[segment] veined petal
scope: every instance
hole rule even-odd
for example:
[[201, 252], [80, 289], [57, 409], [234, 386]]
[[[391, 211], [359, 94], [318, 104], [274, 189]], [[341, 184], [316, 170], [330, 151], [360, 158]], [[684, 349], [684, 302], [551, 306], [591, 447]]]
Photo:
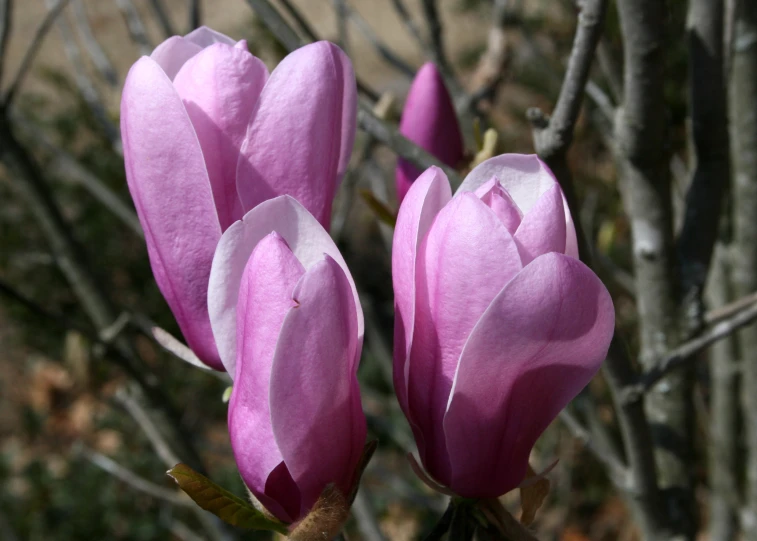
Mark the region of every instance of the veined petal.
[[127, 181], [145, 234], [153, 274], [189, 345], [201, 360], [213, 368], [222, 369], [210, 326], [207, 308], [207, 288], [213, 254], [221, 233], [201, 148], [183, 104], [169, 79], [157, 63], [148, 57], [142, 57], [131, 69], [125, 83], [121, 105], [121, 124]]
[[405, 414], [409, 415], [407, 408], [407, 363], [413, 338], [413, 331], [415, 315], [415, 273], [418, 245], [425, 236], [436, 215], [449, 201], [451, 197], [450, 184], [443, 171], [436, 167], [431, 167], [418, 178], [409, 191], [399, 210], [393, 239], [392, 262], [392, 270], [395, 304], [394, 373], [394, 384], [399, 402]]
[[[364, 323], [356, 288], [343, 257], [327, 232], [301, 204], [289, 196], [280, 196], [262, 203], [246, 214], [242, 220], [232, 224], [219, 241], [213, 261], [207, 293], [207, 300], [213, 334], [217, 342], [221, 359], [229, 374], [235, 374], [236, 346], [236, 318], [239, 289], [244, 268], [255, 246], [268, 234], [275, 231], [285, 240], [294, 254], [306, 270], [322, 259], [324, 254], [329, 255], [342, 267], [351, 286], [357, 307], [358, 335], [361, 345], [364, 331]], [[353, 362], [354, 367], [357, 362], [357, 357]]]
[[331, 205], [350, 158], [356, 125], [356, 83], [350, 61], [338, 47], [327, 42], [318, 42], [299, 49], [287, 56], [272, 73], [253, 111], [237, 168], [237, 187], [244, 210], [249, 210], [261, 202], [282, 194], [290, 195], [302, 203], [327, 230], [330, 225]]
[[345, 494], [349, 493], [355, 468], [360, 458], [366, 435], [365, 419], [355, 396], [359, 395], [356, 376], [352, 366], [359, 344], [357, 337], [357, 309], [349, 280], [340, 265], [326, 255], [324, 259], [308, 270], [297, 285], [294, 295], [297, 306], [289, 310], [284, 320], [274, 356], [271, 379], [270, 404], [273, 431], [287, 467], [301, 492], [301, 515], [309, 510], [327, 485], [333, 483]]
[[447, 448], [452, 466], [450, 487], [459, 495], [467, 497], [497, 497], [516, 487], [525, 477], [529, 454], [536, 440], [559, 412], [589, 381], [599, 368], [607, 352], [614, 329], [614, 309], [609, 293], [594, 273], [576, 259], [558, 253], [549, 253], [537, 258], [504, 287], [473, 330], [462, 354], [444, 423]]
[[522, 268], [516, 243], [495, 214], [472, 193], [464, 193], [455, 197], [439, 212], [419, 248], [417, 256], [415, 326], [409, 363], [408, 394], [409, 412], [424, 433], [425, 449], [418, 447], [424, 464], [429, 472], [442, 483], [448, 483], [449, 473], [442, 422], [461, 352], [470, 332], [496, 295]]
[[236, 188], [236, 170], [242, 142], [247, 130], [250, 115], [268, 77], [267, 69], [263, 63], [248, 52], [224, 43], [216, 43], [207, 47], [187, 61], [175, 77], [174, 85], [185, 106], [200, 141], [209, 175], [221, 227], [223, 231], [243, 214]]
[[[239, 471], [246, 485], [261, 502], [278, 517], [290, 523], [299, 516], [300, 506], [299, 491], [293, 481], [286, 482], [282, 455], [277, 446], [272, 429], [269, 403], [271, 370], [275, 348], [285, 316], [293, 305], [293, 290], [305, 271], [283, 239], [275, 231], [262, 239], [255, 248], [245, 268], [241, 282], [237, 315], [237, 362], [228, 414], [230, 440]], [[277, 467], [276, 480], [267, 492], [266, 487], [270, 476]], [[282, 509], [274, 509], [267, 498], [274, 500]], [[272, 495], [267, 493], [272, 489], [277, 490]]]

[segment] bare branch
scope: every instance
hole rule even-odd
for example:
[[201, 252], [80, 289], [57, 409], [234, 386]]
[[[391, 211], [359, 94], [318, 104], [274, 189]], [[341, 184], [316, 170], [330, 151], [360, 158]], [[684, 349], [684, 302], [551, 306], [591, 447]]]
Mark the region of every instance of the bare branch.
[[58, 0], [54, 7], [49, 10], [45, 18], [37, 29], [33, 38], [23, 58], [16, 74], [11, 84], [0, 102], [1, 105], [7, 108], [12, 102], [28, 73], [42, 43], [49, 32], [53, 24], [70, 0]]
[[366, 132], [420, 169], [424, 170], [433, 165], [441, 168], [454, 186], [458, 186], [462, 181], [455, 170], [444, 164], [432, 155], [416, 145], [400, 134], [397, 129], [375, 116], [371, 109], [361, 102], [358, 111], [358, 125]]
[[202, 15], [201, 4], [200, 0], [190, 0], [189, 5], [189, 29], [190, 31], [200, 27], [202, 23]]
[[575, 438], [580, 441], [585, 448], [598, 460], [606, 466], [610, 477], [615, 485], [622, 490], [628, 491], [632, 488], [630, 475], [630, 471], [614, 451], [601, 445], [593, 439], [591, 433], [573, 415], [567, 408], [560, 412], [559, 418]]
[[413, 19], [413, 18], [405, 5], [404, 0], [392, 0], [392, 5], [401, 21], [418, 44], [423, 51], [427, 50], [428, 46], [418, 26]]
[[722, 319], [694, 338], [680, 345], [668, 353], [639, 377], [639, 381], [625, 389], [623, 401], [630, 402], [640, 399], [642, 394], [646, 392], [659, 382], [663, 377], [674, 369], [692, 359], [698, 353], [712, 344], [729, 336], [741, 328], [757, 320], [757, 303], [752, 303], [728, 318]]
[[[81, 52], [72, 30], [65, 16], [61, 16], [56, 22], [63, 42], [66, 55], [73, 67], [74, 79], [81, 95], [101, 129], [106, 138], [110, 143], [115, 153], [121, 156], [123, 155], [123, 148], [118, 127], [110, 119], [106, 107], [97, 88], [89, 76], [86, 66], [81, 57]], [[54, 9], [54, 0], [46, 0], [49, 9]]]
[[153, 49], [153, 45], [148, 37], [147, 32], [138, 11], [130, 0], [114, 0], [122, 15], [126, 23], [128, 32], [132, 41], [137, 45], [141, 55], [149, 55]]
[[438, 4], [437, 0], [422, 0], [423, 12], [428, 26], [430, 38], [430, 52], [432, 56], [432, 60], [444, 71], [448, 71], [450, 68], [444, 49], [443, 32], [440, 15], [438, 9]]
[[300, 38], [276, 9], [266, 0], [247, 0], [248, 4], [262, 20], [267, 27], [288, 51], [292, 51], [300, 47], [306, 43]]
[[12, 23], [13, 7], [14, 3], [13, 0], [0, 0], [0, 82], [2, 82], [4, 67], [4, 63], [7, 50], [7, 44], [10, 34]]
[[102, 454], [82, 446], [75, 451], [93, 464], [109, 474], [135, 489], [148, 495], [174, 505], [182, 507], [192, 507], [194, 504], [190, 499], [185, 497], [179, 492], [162, 487], [144, 479], [135, 473]]
[[723, 0], [690, 0], [687, 25], [688, 29], [690, 76], [690, 95], [693, 145], [696, 156], [696, 167], [686, 198], [684, 222], [677, 244], [683, 301], [689, 329], [694, 330], [701, 327], [704, 313], [702, 294], [718, 230], [723, 199], [730, 174], [727, 109], [723, 46], [724, 9]]
[[338, 44], [347, 55], [349, 55], [349, 44], [347, 22], [347, 11], [346, 0], [332, 0], [332, 4], [334, 8], [335, 14], [337, 21], [337, 25], [339, 40]]
[[83, 0], [73, 0], [72, 4], [74, 17], [79, 35], [84, 43], [86, 52], [88, 53], [94, 65], [105, 81], [112, 87], [116, 86], [118, 82], [116, 71], [100, 44], [95, 37], [90, 24], [86, 11]]
[[320, 39], [314, 29], [310, 25], [306, 19], [294, 5], [288, 0], [279, 0], [286, 11], [292, 18], [302, 34], [310, 41], [319, 41]]
[[[165, 38], [177, 35], [170, 18], [166, 10], [162, 0], [150, 0], [149, 3], [162, 30]], [[192, 8], [190, 5], [190, 13]]]

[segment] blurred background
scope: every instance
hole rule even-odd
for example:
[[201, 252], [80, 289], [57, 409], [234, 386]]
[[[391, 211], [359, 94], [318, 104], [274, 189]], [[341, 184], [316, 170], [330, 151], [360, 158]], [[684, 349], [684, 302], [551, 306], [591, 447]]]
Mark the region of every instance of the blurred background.
[[[118, 126], [119, 95], [129, 66], [167, 37], [203, 24], [249, 44], [250, 50], [272, 69], [286, 52], [244, 0], [70, 0], [57, 18], [48, 17], [57, 1], [25, 0], [16, 2], [5, 57], [6, 88], [46, 19], [51, 25], [8, 114], [14, 134], [38, 165], [48, 194], [59, 208], [69, 233], [83, 245], [82, 261], [107, 299], [116, 324], [104, 334], [93, 326], [76, 293], [58, 269], [38, 219], [16, 189], [14, 176], [0, 163], [0, 423], [0, 540], [158, 539], [266, 539], [266, 534], [238, 534], [196, 510], [163, 473], [174, 458], [203, 466], [213, 480], [243, 496], [228, 440], [223, 378], [193, 368], [165, 351], [144, 329], [152, 322], [176, 336], [181, 335], [151, 276], [146, 251], [125, 182]], [[392, 306], [389, 249], [391, 230], [382, 221], [377, 206], [396, 211], [394, 185], [395, 154], [359, 131], [351, 167], [338, 200], [333, 232], [346, 256], [362, 294], [367, 318], [367, 336], [360, 376], [371, 435], [381, 442], [364, 478], [362, 494], [346, 530], [350, 539], [418, 540], [433, 525], [447, 504], [414, 478], [404, 454], [414, 445], [391, 386]], [[572, 0], [442, 0], [438, 2], [445, 55], [464, 94], [474, 96], [477, 122], [498, 132], [498, 151], [533, 153], [532, 126], [525, 114], [533, 106], [551, 112], [559, 92], [576, 26], [576, 6]], [[607, 111], [619, 96], [621, 47], [615, 7], [612, 3], [569, 158], [581, 206], [580, 219], [602, 262], [599, 272], [614, 295], [620, 328], [635, 329], [629, 226], [618, 195]], [[381, 117], [395, 124], [413, 74], [430, 57], [413, 32], [428, 44], [429, 29], [421, 1], [406, 0], [407, 15], [391, 0], [290, 0], [318, 36], [341, 44], [353, 61], [359, 80], [382, 98]], [[541, 539], [592, 540], [638, 538], [628, 510], [597, 461], [564, 426], [556, 422], [538, 443], [532, 462], [537, 471], [560, 459], [550, 478], [552, 488], [534, 526]], [[687, 182], [686, 93], [685, 2], [673, 2], [670, 7], [667, 93], [675, 204], [680, 206]], [[616, 445], [613, 412], [605, 382], [599, 377], [591, 384], [592, 407], [580, 396], [573, 408], [589, 426], [603, 427], [611, 446]], [[132, 337], [139, 361], [121, 359], [110, 337], [123, 333]], [[516, 493], [504, 499], [514, 512], [520, 507]], [[179, 420], [183, 430], [170, 429]]]

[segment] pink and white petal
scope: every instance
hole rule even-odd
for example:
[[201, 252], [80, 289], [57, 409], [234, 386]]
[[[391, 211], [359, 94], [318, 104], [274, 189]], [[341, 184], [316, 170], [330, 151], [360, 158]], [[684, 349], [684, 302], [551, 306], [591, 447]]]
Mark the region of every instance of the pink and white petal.
[[515, 239], [518, 245], [523, 264], [526, 265], [540, 255], [551, 252], [564, 253], [566, 246], [566, 222], [565, 218], [562, 193], [558, 185], [554, 184], [551, 188], [546, 191], [524, 217], [515, 234]]
[[529, 453], [536, 440], [563, 407], [576, 396], [598, 370], [607, 352], [614, 330], [614, 309], [609, 293], [596, 275], [578, 260], [562, 254], [550, 253], [537, 258], [511, 281], [494, 300], [472, 332], [461, 357], [444, 423], [447, 447], [452, 467], [451, 488], [459, 495], [469, 497], [496, 497], [519, 485], [525, 475]]
[[522, 220], [523, 215], [518, 206], [509, 194], [499, 183], [497, 179], [492, 179], [476, 190], [475, 193], [497, 216], [510, 233], [514, 235]]
[[201, 26], [184, 36], [184, 39], [201, 47], [201, 48], [205, 48], [217, 43], [222, 43], [233, 47], [237, 42], [231, 38], [206, 26]]
[[184, 64], [190, 59], [201, 51], [202, 47], [180, 36], [174, 36], [169, 38], [156, 47], [150, 56], [163, 70], [170, 80], [173, 80]]
[[268, 70], [262, 62], [248, 52], [223, 43], [216, 43], [207, 47], [186, 62], [174, 79], [174, 85], [186, 108], [202, 147], [222, 230], [227, 229], [229, 225], [242, 217], [243, 213], [236, 187], [236, 170], [242, 142], [246, 133], [251, 113], [268, 77]]
[[223, 369], [212, 334], [207, 309], [207, 289], [213, 254], [221, 233], [201, 148], [183, 104], [171, 82], [158, 64], [148, 57], [142, 57], [131, 69], [125, 83], [121, 105], [121, 125], [127, 181], [144, 232], [153, 273], [160, 289], [174, 314], [188, 344], [203, 362], [216, 369]]
[[[269, 234], [257, 244], [245, 268], [241, 282], [237, 315], [237, 354], [236, 369], [228, 413], [230, 440], [239, 471], [245, 483], [259, 500], [265, 494], [270, 474], [284, 461], [273, 434], [269, 401], [271, 370], [275, 348], [284, 318], [294, 304], [292, 297], [295, 287], [305, 271], [283, 239], [275, 232]], [[299, 512], [299, 493], [296, 507], [281, 505], [292, 520]]]
[[424, 434], [425, 449], [419, 449], [423, 462], [430, 474], [443, 483], [449, 480], [449, 465], [446, 460], [445, 443], [442, 424], [459, 359], [468, 336], [495, 296], [522, 268], [516, 242], [495, 214], [472, 193], [464, 193], [455, 197], [438, 213], [425, 238], [420, 244], [417, 255], [415, 326], [409, 363], [408, 386], [408, 402], [410, 414]]
[[310, 509], [328, 484], [333, 483], [345, 494], [350, 490], [354, 471], [361, 454], [366, 432], [364, 415], [356, 415], [354, 395], [358, 390], [352, 363], [358, 345], [357, 332], [357, 309], [348, 279], [340, 265], [328, 256], [307, 271], [297, 286], [294, 295], [297, 306], [290, 310], [284, 320], [274, 356], [270, 395], [271, 420], [276, 441], [286, 464], [302, 495], [301, 508], [303, 513]]
[[573, 219], [564, 194], [563, 195], [563, 207], [566, 220], [566, 241], [565, 254], [578, 259], [580, 258], [577, 239], [577, 235]]
[[392, 271], [395, 303], [394, 376], [395, 391], [403, 411], [408, 415], [407, 404], [407, 362], [412, 341], [415, 312], [415, 274], [417, 250], [437, 214], [451, 200], [451, 191], [449, 182], [443, 171], [436, 167], [430, 167], [412, 184], [399, 210], [393, 239], [392, 262]]
[[350, 61], [338, 47], [327, 42], [318, 42], [298, 49], [286, 57], [272, 73], [255, 107], [242, 149], [237, 169], [237, 187], [244, 209], [249, 210], [261, 202], [282, 194], [290, 195], [299, 201], [328, 229], [330, 225], [332, 203], [350, 158], [356, 126], [356, 83]]
[[495, 177], [516, 203], [524, 215], [528, 213], [540, 196], [557, 182], [554, 176], [547, 166], [535, 155], [511, 154], [503, 154], [484, 161], [476, 167], [468, 174], [456, 193], [461, 193], [465, 191], [475, 191], [481, 186]]
[[345, 272], [353, 292], [357, 308], [358, 336], [362, 344], [364, 322], [356, 288], [343, 257], [328, 233], [302, 205], [290, 196], [280, 196], [262, 203], [246, 214], [243, 219], [232, 224], [221, 237], [213, 260], [207, 294], [207, 300], [213, 334], [217, 342], [221, 359], [229, 374], [235, 374], [236, 346], [236, 317], [239, 289], [244, 268], [254, 248], [265, 236], [274, 231], [283, 237], [294, 254], [306, 270], [322, 259], [325, 253], [337, 262]]

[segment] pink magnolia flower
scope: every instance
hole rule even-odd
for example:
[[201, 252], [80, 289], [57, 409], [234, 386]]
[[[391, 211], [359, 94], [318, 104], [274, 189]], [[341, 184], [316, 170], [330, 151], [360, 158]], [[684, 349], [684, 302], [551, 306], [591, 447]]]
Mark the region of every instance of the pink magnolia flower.
[[356, 375], [363, 339], [363, 317], [354, 282], [342, 257], [326, 230], [302, 205], [289, 196], [281, 196], [258, 205], [222, 235], [214, 257], [208, 291], [210, 319], [223, 362], [234, 380], [228, 415], [231, 443], [241, 476], [254, 496], [275, 516], [288, 524], [302, 518], [312, 507], [326, 486], [333, 483], [345, 496], [350, 492], [367, 433]]
[[[411, 85], [403, 111], [399, 129], [400, 133], [451, 167], [457, 166], [464, 156], [464, 146], [462, 136], [453, 104], [440, 73], [433, 63], [426, 63], [421, 67]], [[407, 161], [399, 158], [396, 172], [397, 199], [401, 203], [413, 182], [422, 172]]]
[[520, 485], [526, 473], [529, 454], [538, 437], [566, 404], [590, 381], [607, 353], [614, 327], [614, 312], [611, 297], [597, 276], [578, 260], [575, 229], [560, 188], [548, 168], [537, 157], [511, 154], [495, 157], [474, 168], [453, 198], [447, 178], [440, 169], [431, 167], [413, 184], [399, 212], [394, 238], [392, 265], [396, 308], [394, 380], [398, 400], [413, 429], [422, 463], [431, 477], [462, 497], [497, 497]]
[[245, 41], [236, 42], [203, 26], [184, 37], [174, 36], [158, 46], [150, 57], [143, 57], [131, 68], [124, 87], [121, 108], [121, 126], [128, 184], [145, 234], [153, 274], [191, 348], [204, 363], [219, 370], [222, 366], [210, 327], [207, 309], [207, 285], [213, 253], [223, 231], [261, 201], [286, 193], [295, 197], [327, 227], [333, 198], [349, 160], [356, 124], [356, 86], [350, 62], [339, 48], [323, 41], [302, 48], [285, 58], [269, 77], [265, 65], [249, 53]]

